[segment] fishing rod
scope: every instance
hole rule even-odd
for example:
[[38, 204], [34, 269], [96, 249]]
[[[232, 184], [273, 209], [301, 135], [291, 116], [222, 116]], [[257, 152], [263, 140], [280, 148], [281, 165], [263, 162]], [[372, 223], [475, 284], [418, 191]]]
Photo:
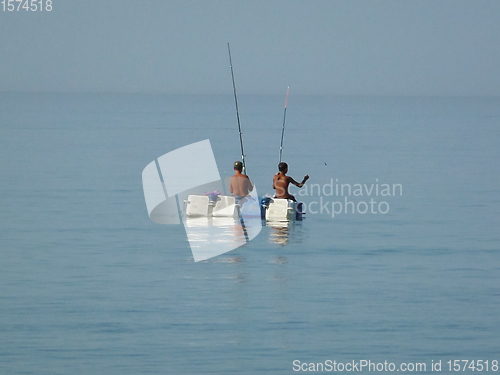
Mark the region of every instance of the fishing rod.
[[289, 93], [289, 88], [288, 86], [287, 91], [286, 100], [285, 105], [283, 123], [281, 139], [280, 152], [279, 163], [281, 163], [282, 159], [283, 144], [284, 138], [285, 125], [286, 117], [286, 113], [288, 101]]
[[236, 90], [234, 75], [231, 56], [230, 47], [229, 43], [227, 43], [228, 47], [229, 59], [231, 71], [234, 95], [236, 110], [237, 120], [239, 133], [241, 149], [242, 158], [243, 170], [243, 174], [246, 174], [246, 171], [245, 156], [243, 147], [242, 134], [240, 121], [238, 105]]

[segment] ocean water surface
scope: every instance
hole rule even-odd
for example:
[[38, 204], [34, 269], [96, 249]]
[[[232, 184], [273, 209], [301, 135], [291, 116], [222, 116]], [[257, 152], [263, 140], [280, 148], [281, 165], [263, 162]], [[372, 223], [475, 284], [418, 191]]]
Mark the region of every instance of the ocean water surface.
[[[306, 220], [286, 225], [265, 225], [255, 239], [235, 250], [203, 262], [194, 262], [183, 225], [157, 225], [148, 218], [140, 176], [145, 166], [159, 156], [194, 142], [210, 139], [221, 176], [228, 177], [241, 154], [232, 96], [73, 94], [0, 94], [0, 180], [2, 208], [0, 214], [0, 374], [295, 374], [293, 362], [313, 363], [362, 361], [427, 364], [424, 373], [431, 373], [432, 362], [442, 361], [443, 372], [448, 372], [447, 361], [459, 359], [490, 361], [500, 360], [500, 164], [500, 98], [390, 98], [290, 96], [282, 158], [289, 163], [289, 174], [298, 180], [309, 173], [308, 188], [291, 190], [307, 206]], [[278, 162], [284, 98], [272, 96], [240, 96], [239, 103], [248, 172], [261, 195], [273, 193], [272, 180]]]

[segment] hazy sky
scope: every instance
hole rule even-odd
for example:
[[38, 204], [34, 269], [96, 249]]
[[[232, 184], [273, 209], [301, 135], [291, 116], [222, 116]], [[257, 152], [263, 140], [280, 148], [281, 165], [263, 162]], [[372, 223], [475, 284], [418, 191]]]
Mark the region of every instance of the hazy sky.
[[500, 95], [500, 0], [356, 0], [322, 1], [266, 0], [262, 1], [166, 0], [131, 1], [127, 0], [53, 0], [52, 12], [0, 11], [0, 91], [104, 92], [231, 93], [231, 81], [227, 51], [227, 41], [231, 44], [238, 94], [283, 94], [290, 85], [294, 94], [386, 95]]

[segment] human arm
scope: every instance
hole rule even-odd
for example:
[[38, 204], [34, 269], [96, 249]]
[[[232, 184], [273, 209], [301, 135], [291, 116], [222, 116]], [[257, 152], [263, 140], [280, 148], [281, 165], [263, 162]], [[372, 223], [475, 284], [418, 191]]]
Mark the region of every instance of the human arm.
[[249, 192], [253, 191], [254, 186], [252, 182], [248, 176], [247, 175], [248, 183], [248, 191], [251, 191]]
[[302, 182], [299, 183], [293, 179], [294, 178], [288, 177], [290, 178], [290, 182], [294, 185], [300, 188], [303, 187], [303, 186], [308, 179], [309, 179], [309, 175], [306, 175], [302, 181]]

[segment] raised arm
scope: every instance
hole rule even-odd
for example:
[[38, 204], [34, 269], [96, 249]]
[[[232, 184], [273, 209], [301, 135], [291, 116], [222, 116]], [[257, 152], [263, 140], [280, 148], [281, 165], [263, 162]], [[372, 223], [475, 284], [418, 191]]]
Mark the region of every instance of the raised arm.
[[290, 182], [294, 185], [300, 188], [303, 187], [303, 186], [308, 179], [309, 179], [309, 175], [306, 175], [302, 181], [303, 182], [299, 183], [292, 178], [290, 176]]

